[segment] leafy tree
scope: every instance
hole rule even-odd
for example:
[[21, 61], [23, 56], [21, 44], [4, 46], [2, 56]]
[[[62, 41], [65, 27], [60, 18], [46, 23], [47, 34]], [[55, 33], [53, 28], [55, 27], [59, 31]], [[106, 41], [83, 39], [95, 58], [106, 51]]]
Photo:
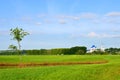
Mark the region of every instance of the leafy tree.
[[29, 33], [24, 31], [22, 28], [19, 28], [17, 27], [13, 29], [10, 29], [10, 35], [13, 36], [13, 40], [16, 40], [18, 44], [18, 51], [22, 50], [21, 49], [21, 47], [20, 43], [25, 36], [28, 35], [29, 35]]

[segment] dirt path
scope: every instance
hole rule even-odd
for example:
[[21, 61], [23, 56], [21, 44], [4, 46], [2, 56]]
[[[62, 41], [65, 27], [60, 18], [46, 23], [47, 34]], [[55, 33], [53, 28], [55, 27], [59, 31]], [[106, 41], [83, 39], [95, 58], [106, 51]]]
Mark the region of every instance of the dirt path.
[[36, 66], [51, 66], [64, 65], [75, 65], [80, 64], [78, 65], [89, 64], [104, 64], [109, 62], [107, 61], [90, 61], [88, 62], [56, 62], [46, 63], [48, 62], [42, 63], [20, 63], [14, 64], [16, 63], [0, 63], [0, 67], [23, 67]]

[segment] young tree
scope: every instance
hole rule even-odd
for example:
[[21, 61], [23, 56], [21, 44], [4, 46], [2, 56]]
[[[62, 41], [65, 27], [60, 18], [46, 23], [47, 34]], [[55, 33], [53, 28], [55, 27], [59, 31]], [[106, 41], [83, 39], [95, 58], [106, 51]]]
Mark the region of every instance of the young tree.
[[9, 45], [8, 49], [15, 50], [17, 50], [17, 46], [13, 45]]
[[28, 35], [29, 35], [29, 33], [24, 31], [22, 28], [19, 28], [17, 27], [13, 29], [10, 29], [10, 35], [13, 36], [13, 40], [16, 40], [18, 44], [18, 51], [22, 50], [21, 49], [21, 47], [20, 43], [25, 36]]

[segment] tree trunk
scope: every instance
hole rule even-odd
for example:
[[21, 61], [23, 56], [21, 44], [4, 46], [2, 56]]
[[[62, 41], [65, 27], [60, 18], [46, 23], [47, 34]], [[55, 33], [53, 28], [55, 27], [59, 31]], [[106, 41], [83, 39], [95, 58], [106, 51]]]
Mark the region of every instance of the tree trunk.
[[18, 53], [20, 56], [20, 63], [22, 60], [22, 55], [20, 49], [21, 51], [21, 48], [20, 41], [16, 41], [18, 42]]
[[18, 49], [21, 50], [20, 40], [19, 42], [18, 40]]

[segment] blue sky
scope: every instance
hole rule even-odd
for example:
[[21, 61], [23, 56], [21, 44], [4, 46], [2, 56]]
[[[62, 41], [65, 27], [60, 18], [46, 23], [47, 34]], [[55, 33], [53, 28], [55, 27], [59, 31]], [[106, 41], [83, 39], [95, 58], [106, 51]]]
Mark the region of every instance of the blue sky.
[[30, 33], [30, 35], [25, 37], [21, 43], [22, 47], [22, 49], [37, 49], [46, 48], [44, 49], [53, 48], [63, 48], [77, 46], [85, 46], [89, 48], [90, 46], [94, 44], [99, 48], [102, 44], [105, 48], [112, 47], [120, 47], [120, 18], [120, 0], [0, 0], [0, 45], [1, 43], [0, 49], [7, 49], [10, 44], [18, 45], [15, 41], [11, 40], [12, 36], [8, 35], [10, 34], [10, 29], [18, 26], [19, 27]]

